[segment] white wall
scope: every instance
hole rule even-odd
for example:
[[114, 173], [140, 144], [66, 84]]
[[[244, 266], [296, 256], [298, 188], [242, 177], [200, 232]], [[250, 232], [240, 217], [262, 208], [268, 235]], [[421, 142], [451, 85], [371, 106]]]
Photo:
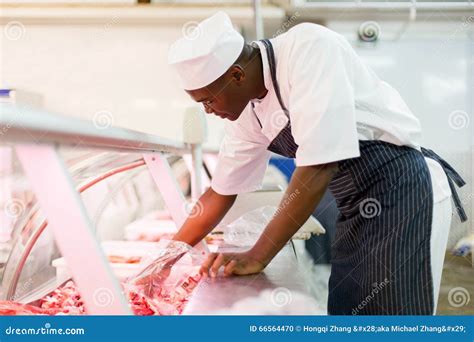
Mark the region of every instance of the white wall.
[[177, 84], [175, 76], [166, 65], [168, 46], [181, 35], [181, 26], [133, 26], [111, 25], [106, 28], [100, 25], [26, 25], [22, 39], [14, 40], [3, 39], [1, 58], [1, 86], [27, 89], [43, 94], [45, 108], [58, 113], [92, 119], [96, 113], [103, 111], [109, 112], [114, 124], [180, 140], [182, 113], [185, 107], [194, 104]]
[[[201, 20], [223, 8], [218, 6], [197, 7], [139, 6], [80, 6], [74, 7], [61, 5], [50, 7], [20, 6], [0, 7], [0, 44], [0, 87], [11, 87], [38, 92], [43, 95], [45, 108], [61, 114], [91, 119], [98, 113], [116, 125], [180, 140], [182, 136], [182, 115], [185, 108], [194, 104], [178, 85], [176, 76], [167, 65], [167, 52], [170, 44]], [[247, 36], [252, 36], [253, 14], [251, 5], [236, 7], [225, 7], [235, 25]], [[209, 130], [208, 146], [217, 148], [222, 137], [223, 122], [217, 118], [208, 117]], [[284, 14], [283, 10], [272, 6], [262, 7], [262, 14], [268, 24], [279, 24]]]
[[380, 41], [375, 44], [362, 44], [357, 41], [356, 34], [359, 23], [351, 22], [329, 22], [329, 27], [345, 35], [351, 42], [359, 54], [374, 70], [380, 77], [395, 87], [421, 122], [423, 130], [423, 146], [432, 149], [449, 162], [463, 177], [467, 183], [459, 192], [470, 221], [461, 225], [458, 215], [454, 214], [449, 244], [450, 249], [462, 237], [473, 230], [473, 204], [474, 183], [473, 170], [474, 122], [474, 22], [466, 20], [436, 21], [426, 20], [413, 24], [397, 39], [397, 34], [403, 25], [401, 23], [385, 22], [378, 22], [382, 33]]

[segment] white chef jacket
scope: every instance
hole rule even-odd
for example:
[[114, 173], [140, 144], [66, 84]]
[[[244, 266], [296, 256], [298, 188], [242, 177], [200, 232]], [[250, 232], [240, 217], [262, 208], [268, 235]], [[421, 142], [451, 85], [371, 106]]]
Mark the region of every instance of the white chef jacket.
[[[396, 90], [380, 79], [356, 54], [344, 37], [320, 25], [305, 23], [294, 27], [287, 32], [271, 40], [276, 58], [276, 75], [283, 101], [289, 112], [291, 123], [291, 131], [298, 148], [296, 152], [296, 166], [323, 164], [360, 156], [358, 140], [379, 140], [398, 145], [406, 145], [418, 149], [421, 136], [420, 124]], [[228, 195], [254, 191], [260, 188], [271, 153], [266, 148], [285, 126], [288, 120], [281, 108], [273, 87], [265, 46], [259, 42], [253, 42], [260, 48], [262, 56], [264, 83], [268, 92], [263, 99], [251, 101], [236, 121], [226, 123], [225, 134], [211, 186], [219, 194]]]

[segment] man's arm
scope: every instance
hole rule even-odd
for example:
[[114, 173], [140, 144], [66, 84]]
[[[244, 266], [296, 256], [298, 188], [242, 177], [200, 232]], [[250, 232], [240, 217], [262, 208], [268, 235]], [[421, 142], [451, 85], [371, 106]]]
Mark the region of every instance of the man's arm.
[[183, 225], [173, 238], [173, 240], [177, 240], [185, 242], [192, 246], [196, 245], [200, 241], [222, 220], [235, 201], [237, 195], [220, 195], [210, 188], [199, 198], [199, 200], [195, 205], [191, 213]]
[[307, 220], [314, 211], [324, 194], [337, 168], [337, 163], [324, 164], [325, 165], [297, 167], [294, 173], [276, 214], [270, 222], [254, 246], [250, 251], [250, 254], [266, 266]]
[[236, 274], [243, 275], [260, 272], [268, 264], [306, 221], [318, 205], [337, 169], [337, 163], [331, 163], [322, 165], [297, 167], [292, 177], [284, 196], [274, 217], [269, 223], [256, 243], [249, 251], [241, 253], [214, 253], [210, 255], [202, 267], [201, 272], [206, 274], [210, 271], [212, 276], [216, 276], [220, 266], [225, 266], [225, 275]]

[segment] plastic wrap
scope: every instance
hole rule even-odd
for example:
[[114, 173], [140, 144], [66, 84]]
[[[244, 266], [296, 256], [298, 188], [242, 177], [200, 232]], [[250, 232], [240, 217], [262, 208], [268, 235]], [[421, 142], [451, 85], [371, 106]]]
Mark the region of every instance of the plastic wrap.
[[276, 207], [269, 206], [265, 206], [246, 213], [228, 225], [227, 226], [224, 231], [224, 241], [229, 244], [237, 246], [250, 246], [254, 245], [267, 225], [271, 220], [277, 209]]
[[[139, 265], [133, 263], [133, 267], [138, 266], [134, 275], [122, 281], [122, 287], [134, 315], [174, 315], [182, 313], [183, 309], [200, 278], [199, 269], [206, 256], [194, 250], [187, 244], [176, 241], [162, 240], [154, 246], [152, 250], [145, 251], [141, 256]], [[51, 294], [41, 299], [38, 313], [53, 314], [86, 314], [87, 310], [76, 285], [71, 281], [61, 286]], [[1, 303], [5, 312], [10, 312], [11, 303]], [[19, 312], [28, 312], [30, 308], [12, 307]], [[143, 243], [140, 243], [141, 247], [145, 250]], [[129, 248], [129, 253], [134, 250]]]
[[[264, 206], [248, 212], [226, 226], [223, 230], [225, 243], [241, 247], [246, 247], [253, 246], [256, 242], [270, 221], [271, 221], [278, 209], [277, 207], [271, 206]], [[322, 226], [314, 217], [310, 217], [293, 236], [292, 239], [302, 240], [306, 240], [310, 238], [312, 234], [324, 233], [326, 231]]]
[[160, 247], [156, 253], [152, 253], [140, 263], [144, 266], [141, 271], [126, 280], [123, 285], [131, 304], [145, 302], [155, 313], [163, 315], [172, 315], [181, 313], [183, 308], [200, 277], [199, 270], [202, 263], [205, 259], [205, 255], [193, 250], [191, 246], [179, 241], [160, 241]]

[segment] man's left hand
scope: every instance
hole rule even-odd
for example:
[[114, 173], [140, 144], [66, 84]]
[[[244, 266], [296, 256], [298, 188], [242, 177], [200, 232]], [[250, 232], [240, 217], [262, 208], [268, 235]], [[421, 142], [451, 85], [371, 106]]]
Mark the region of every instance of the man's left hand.
[[211, 275], [211, 277], [216, 277], [221, 267], [224, 267], [224, 276], [237, 275], [246, 275], [258, 273], [264, 269], [266, 265], [258, 260], [249, 252], [244, 252], [242, 253], [211, 253], [205, 262], [202, 264], [200, 272], [205, 275]]

